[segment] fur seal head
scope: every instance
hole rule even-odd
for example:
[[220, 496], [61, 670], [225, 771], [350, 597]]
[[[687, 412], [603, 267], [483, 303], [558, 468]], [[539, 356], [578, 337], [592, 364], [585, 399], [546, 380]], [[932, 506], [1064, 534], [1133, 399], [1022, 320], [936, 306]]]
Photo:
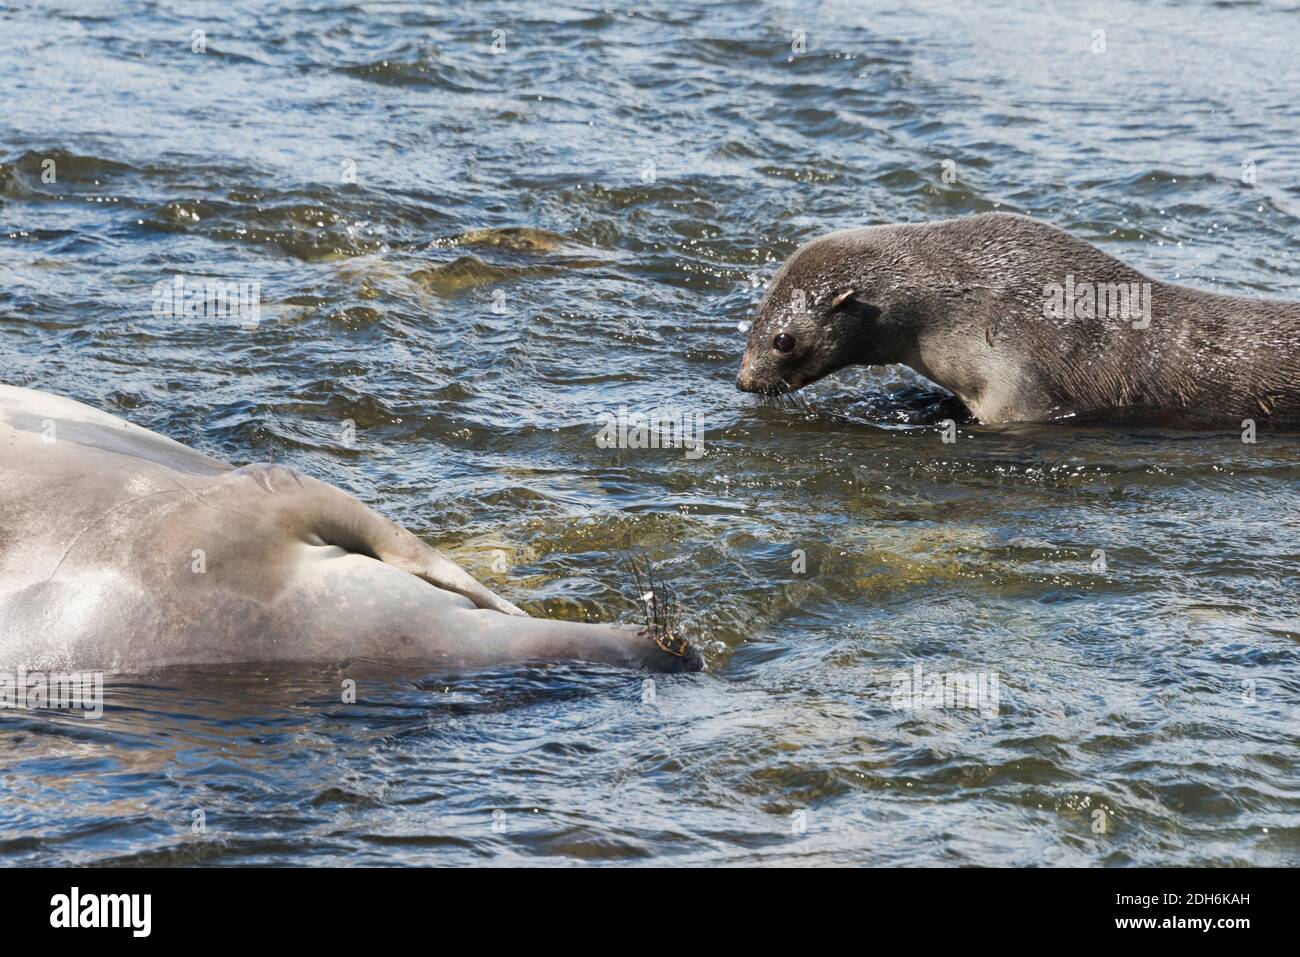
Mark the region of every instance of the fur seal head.
[[896, 295], [886, 259], [871, 240], [871, 229], [828, 234], [803, 245], [780, 267], [757, 308], [736, 384], [742, 391], [773, 395], [796, 390], [849, 365], [900, 362], [908, 311], [906, 298]]

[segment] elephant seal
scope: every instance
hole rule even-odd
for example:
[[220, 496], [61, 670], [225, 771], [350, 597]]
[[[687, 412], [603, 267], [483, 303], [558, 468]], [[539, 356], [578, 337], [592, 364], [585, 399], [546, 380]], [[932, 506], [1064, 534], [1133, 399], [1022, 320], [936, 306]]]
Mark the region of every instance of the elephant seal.
[[1020, 215], [996, 213], [925, 224], [877, 226], [828, 234], [801, 246], [779, 269], [757, 310], [736, 384], [744, 391], [775, 394], [796, 390], [846, 366], [902, 363], [955, 394], [982, 423], [1062, 420], [1237, 427], [1246, 419], [1281, 427], [1300, 426], [1300, 303], [1215, 294], [1153, 280], [1062, 230]]
[[660, 628], [533, 619], [492, 592], [443, 555], [343, 491], [279, 465], [257, 464], [238, 468], [68, 398], [0, 385], [0, 666], [137, 672], [175, 665], [247, 662], [326, 661], [365, 658], [482, 665], [540, 659], [576, 659], [673, 671], [701, 670], [699, 650]]

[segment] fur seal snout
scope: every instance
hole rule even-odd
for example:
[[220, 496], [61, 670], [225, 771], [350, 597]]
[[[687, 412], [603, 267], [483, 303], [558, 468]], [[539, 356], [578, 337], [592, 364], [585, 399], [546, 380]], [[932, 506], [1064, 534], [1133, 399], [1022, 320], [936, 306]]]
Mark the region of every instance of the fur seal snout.
[[1281, 426], [1300, 426], [1300, 303], [1214, 294], [1154, 280], [1062, 230], [1020, 215], [996, 213], [926, 224], [878, 226], [832, 233], [803, 245], [781, 266], [758, 307], [736, 383], [742, 391], [777, 394], [795, 390], [849, 365], [904, 364], [952, 392], [984, 423], [1067, 419], [1236, 426], [1244, 419]]

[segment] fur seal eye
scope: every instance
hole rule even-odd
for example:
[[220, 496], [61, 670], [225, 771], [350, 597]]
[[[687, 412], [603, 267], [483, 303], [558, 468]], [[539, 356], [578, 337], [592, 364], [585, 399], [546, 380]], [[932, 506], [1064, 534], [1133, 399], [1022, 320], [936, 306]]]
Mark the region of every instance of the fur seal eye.
[[784, 353], [790, 353], [795, 347], [796, 341], [792, 335], [783, 332], [777, 335], [773, 341], [773, 347], [778, 351]]

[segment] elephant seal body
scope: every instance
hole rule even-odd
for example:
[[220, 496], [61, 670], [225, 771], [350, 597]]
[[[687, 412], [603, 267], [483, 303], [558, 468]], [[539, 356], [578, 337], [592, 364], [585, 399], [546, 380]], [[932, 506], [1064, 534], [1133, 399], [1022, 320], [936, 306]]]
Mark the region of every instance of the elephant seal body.
[[581, 659], [678, 671], [702, 668], [699, 652], [681, 639], [627, 625], [575, 623], [531, 618], [480, 584], [453, 562], [348, 494], [282, 466], [260, 464], [237, 468], [71, 399], [0, 385], [0, 666], [137, 672], [172, 665], [260, 661], [336, 661], [352, 658], [412, 659], [478, 665], [538, 659]]
[[1236, 427], [1245, 419], [1281, 427], [1300, 427], [1300, 303], [1213, 294], [1153, 280], [1070, 234], [1023, 216], [997, 213], [926, 224], [879, 226], [833, 233], [805, 244], [782, 265], [759, 306], [736, 384], [741, 390], [773, 394], [794, 390], [848, 365], [903, 363], [957, 395], [982, 422], [1077, 420]]

